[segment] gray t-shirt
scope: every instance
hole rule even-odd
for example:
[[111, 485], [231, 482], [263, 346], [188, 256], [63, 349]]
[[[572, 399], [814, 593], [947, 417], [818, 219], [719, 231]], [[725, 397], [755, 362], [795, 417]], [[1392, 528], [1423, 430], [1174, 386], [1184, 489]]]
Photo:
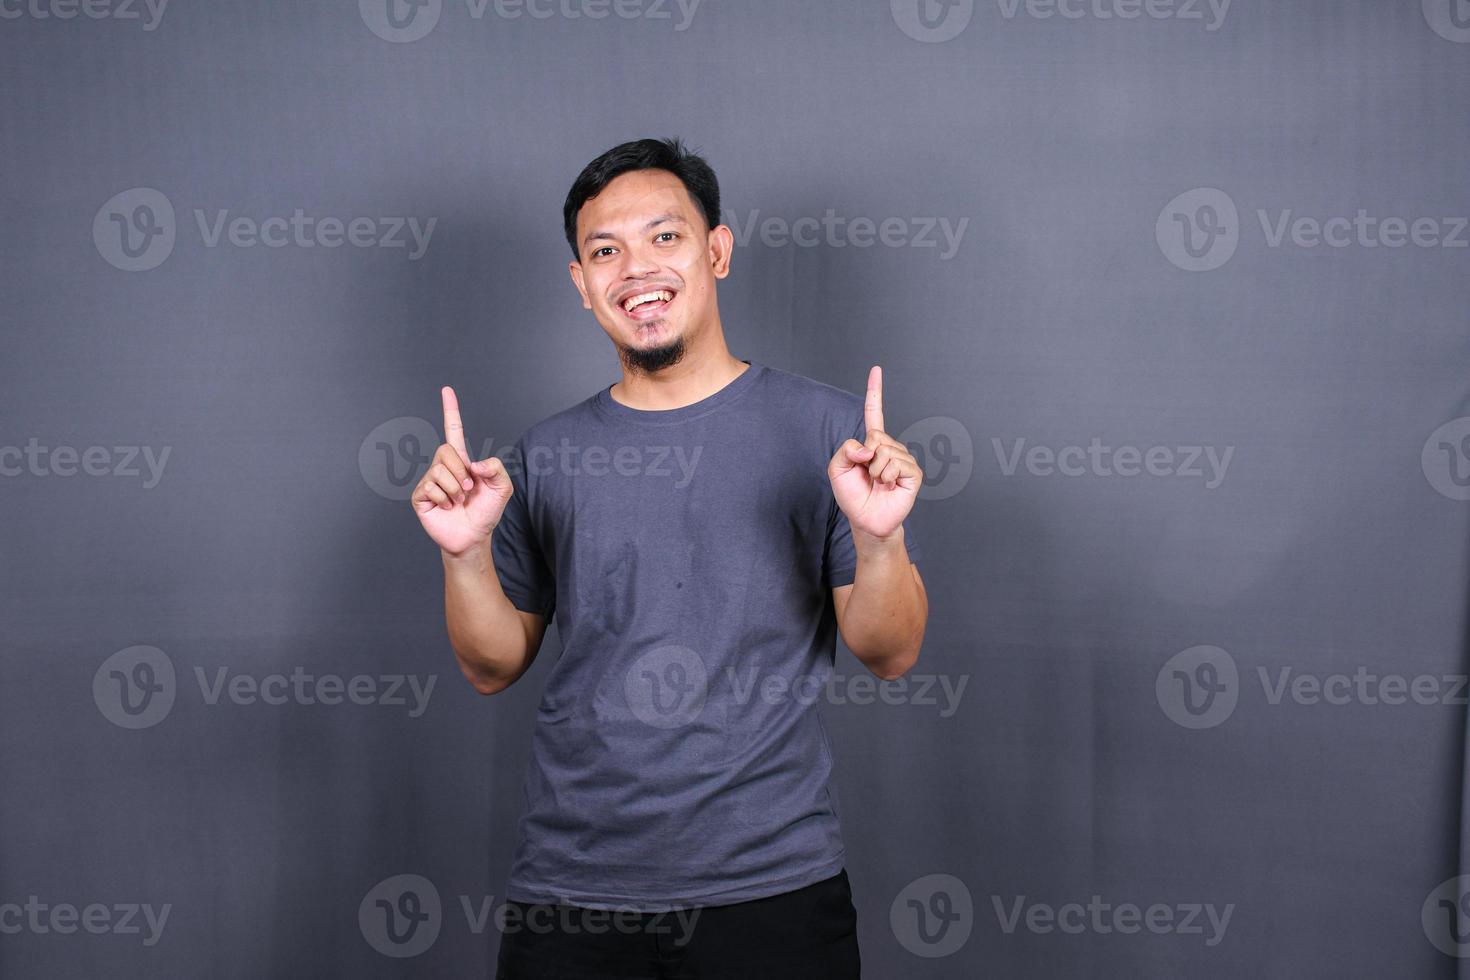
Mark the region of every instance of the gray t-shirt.
[[[729, 904], [793, 890], [838, 873], [845, 859], [836, 806], [828, 785], [833, 755], [816, 707], [833, 667], [837, 630], [830, 589], [853, 582], [856, 564], [850, 526], [834, 500], [826, 467], [842, 441], [866, 436], [861, 396], [749, 360], [749, 367], [718, 392], [689, 406], [655, 412], [615, 403], [606, 390], [529, 428], [507, 462], [515, 492], [492, 538], [493, 561], [504, 592], [516, 607], [556, 622], [564, 649], [545, 682], [525, 785], [525, 807], [506, 895], [515, 900], [654, 912], [689, 906]], [[911, 561], [920, 555], [909, 523], [904, 536]]]

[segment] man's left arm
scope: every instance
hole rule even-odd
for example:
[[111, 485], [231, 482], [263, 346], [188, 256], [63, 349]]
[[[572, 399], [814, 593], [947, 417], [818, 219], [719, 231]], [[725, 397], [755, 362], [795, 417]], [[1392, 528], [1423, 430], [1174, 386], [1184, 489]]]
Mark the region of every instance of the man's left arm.
[[863, 542], [855, 529], [854, 538], [858, 562], [854, 583], [832, 589], [837, 623], [845, 643], [872, 673], [885, 680], [895, 679], [909, 670], [917, 660], [925, 629], [928, 611], [927, 594], [917, 567], [909, 561], [900, 527], [896, 540]]
[[870, 370], [865, 408], [866, 440], [847, 439], [829, 462], [829, 476], [836, 502], [850, 523], [857, 564], [853, 583], [832, 589], [838, 627], [846, 644], [874, 674], [888, 681], [904, 675], [917, 660], [927, 620], [927, 594], [917, 568], [910, 561], [905, 547], [903, 522], [913, 507], [924, 474], [907, 448], [884, 432], [880, 366]]

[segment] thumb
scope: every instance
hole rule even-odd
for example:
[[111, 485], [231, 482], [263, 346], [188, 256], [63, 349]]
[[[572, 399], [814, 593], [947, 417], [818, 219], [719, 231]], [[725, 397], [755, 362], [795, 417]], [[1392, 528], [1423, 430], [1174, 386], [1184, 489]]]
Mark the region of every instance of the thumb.
[[483, 460], [469, 462], [469, 468], [476, 477], [489, 482], [502, 475], [504, 471], [502, 460], [492, 456]]
[[867, 447], [853, 439], [848, 439], [839, 448], [832, 460], [829, 468], [830, 474], [837, 475], [843, 473], [867, 461], [872, 453]]

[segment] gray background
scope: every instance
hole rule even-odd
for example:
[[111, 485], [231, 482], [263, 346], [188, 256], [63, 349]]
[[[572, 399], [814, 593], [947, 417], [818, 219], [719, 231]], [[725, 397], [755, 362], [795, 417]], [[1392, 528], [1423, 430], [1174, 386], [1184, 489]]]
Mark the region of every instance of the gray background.
[[[416, 433], [439, 421], [439, 385], [457, 386], [472, 445], [494, 447], [618, 377], [611, 346], [568, 282], [558, 206], [582, 164], [625, 138], [682, 134], [718, 171], [730, 219], [892, 219], [890, 242], [911, 242], [927, 217], [967, 223], [958, 249], [754, 232], [739, 245], [720, 305], [733, 353], [860, 392], [870, 363], [885, 367], [888, 426], [926, 453], [929, 484], [913, 515], [932, 607], [918, 674], [966, 686], [953, 713], [899, 686], [887, 702], [825, 701], [867, 977], [1451, 977], [1464, 954], [1447, 918], [1461, 894], [1465, 708], [1451, 701], [1466, 664], [1468, 402], [1465, 237], [1459, 247], [1271, 244], [1259, 215], [1434, 218], [1444, 236], [1469, 212], [1470, 6], [1414, 0], [1232, 4], [1217, 26], [1161, 4], [1130, 20], [989, 3], [926, 11], [958, 34], [924, 41], [916, 1], [803, 4], [706, 0], [693, 12], [625, 0], [636, 17], [506, 16], [447, 0], [421, 39], [387, 40], [381, 3], [171, 3], [159, 20], [45, 16], [50, 7], [0, 5], [1, 464], [0, 903], [169, 905], [161, 935], [57, 933], [48, 918], [0, 933], [0, 976], [9, 977], [427, 977], [487, 975], [499, 937], [468, 922], [460, 902], [501, 904], [539, 688], [560, 647], [554, 628], [532, 673], [503, 695], [482, 699], [459, 676], [444, 632], [439, 559], [404, 500]], [[207, 245], [195, 209], [207, 217], [436, 218], [428, 248]], [[226, 674], [432, 675], [427, 711], [383, 704], [241, 703], [200, 690]], [[1084, 446], [1234, 447], [1224, 479], [1002, 466], [1014, 446]], [[1223, 933], [1007, 926], [1016, 901], [1056, 908], [1096, 897], [1107, 904], [1233, 907]], [[415, 957], [380, 953], [357, 911], [378, 883], [405, 873], [427, 878], [443, 902], [437, 938]], [[1281, 673], [1431, 676], [1432, 704], [1272, 697]], [[143, 187], [168, 199], [175, 241], [153, 268], [128, 272], [111, 214], [132, 219]], [[176, 671], [146, 728], [123, 727], [111, 670], [133, 671], [141, 645]], [[1209, 270], [1184, 269], [1184, 225], [1223, 227]], [[160, 480], [126, 474], [118, 446], [170, 452]], [[1183, 680], [1210, 680], [1200, 646], [1220, 688], [1199, 716], [1182, 709]], [[837, 674], [851, 682], [863, 667], [839, 648]], [[94, 446], [94, 475], [71, 469]]]

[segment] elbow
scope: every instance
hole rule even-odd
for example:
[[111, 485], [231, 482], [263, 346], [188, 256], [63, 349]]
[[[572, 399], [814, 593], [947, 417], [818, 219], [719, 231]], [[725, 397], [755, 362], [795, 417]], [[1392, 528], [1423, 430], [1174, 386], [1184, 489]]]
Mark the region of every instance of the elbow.
[[920, 648], [916, 647], [877, 661], [868, 663], [868, 670], [883, 681], [894, 681], [901, 678], [910, 671], [917, 662]]
[[481, 679], [479, 680], [471, 680], [471, 685], [476, 692], [483, 696], [488, 696], [493, 695], [502, 691], [510, 685], [504, 683]]
[[497, 694], [510, 686], [512, 680], [488, 672], [468, 662], [456, 652], [456, 657], [462, 673], [472, 688], [480, 695], [487, 696]]

